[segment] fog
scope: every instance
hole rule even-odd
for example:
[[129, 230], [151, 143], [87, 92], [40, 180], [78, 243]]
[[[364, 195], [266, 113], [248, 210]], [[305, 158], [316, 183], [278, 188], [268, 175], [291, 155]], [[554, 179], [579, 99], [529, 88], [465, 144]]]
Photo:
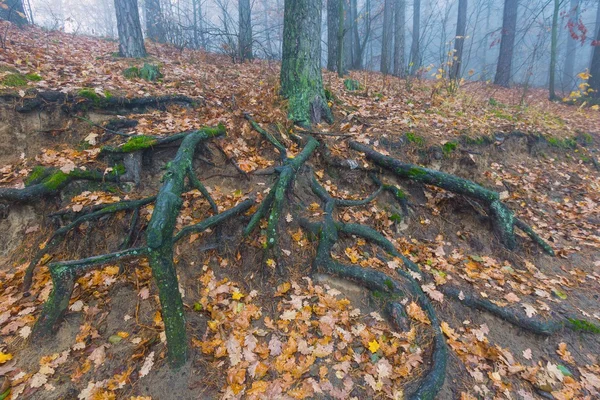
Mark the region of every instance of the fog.
[[[167, 41], [181, 48], [202, 48], [208, 51], [229, 54], [235, 60], [238, 40], [238, 0], [161, 0], [161, 7], [167, 29]], [[548, 85], [551, 45], [551, 34], [554, 0], [519, 1], [512, 71], [513, 83], [544, 87]], [[598, 29], [597, 16], [599, 8], [598, 1], [561, 0], [558, 21], [557, 90], [568, 93], [578, 85], [577, 74], [589, 68], [592, 51], [593, 34]], [[491, 80], [494, 76], [502, 31], [503, 0], [470, 0], [467, 11], [467, 23], [461, 74], [464, 79], [477, 80]], [[59, 29], [71, 33], [115, 38], [117, 34], [114, 5], [111, 0], [25, 0], [25, 6], [31, 10], [30, 15], [36, 24], [48, 29]], [[420, 75], [429, 78], [449, 60], [456, 32], [458, 0], [421, 0], [421, 31], [418, 39], [422, 56]], [[255, 57], [276, 60], [281, 57], [284, 0], [255, 0], [250, 2], [252, 12], [253, 50]], [[363, 68], [376, 71], [380, 69], [383, 32], [384, 0], [358, 0], [356, 21], [360, 41], [368, 34], [362, 59]], [[411, 62], [410, 50], [413, 40], [413, 1], [405, 1], [405, 59], [408, 66]], [[327, 8], [324, 0], [322, 38], [323, 66], [327, 61]], [[146, 16], [144, 0], [140, 0], [139, 5], [143, 28]], [[575, 23], [568, 27], [569, 16]]]

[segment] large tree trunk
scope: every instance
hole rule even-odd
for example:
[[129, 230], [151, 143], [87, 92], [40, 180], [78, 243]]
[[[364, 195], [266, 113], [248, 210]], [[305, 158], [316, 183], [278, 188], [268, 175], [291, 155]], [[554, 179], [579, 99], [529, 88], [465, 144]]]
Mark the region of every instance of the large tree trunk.
[[166, 40], [166, 34], [163, 17], [160, 4], [160, 0], [145, 0], [146, 20], [146, 29], [147, 37], [152, 40], [163, 44]]
[[464, 42], [466, 31], [468, 0], [459, 0], [456, 33], [452, 66], [450, 74], [450, 78], [456, 80], [460, 79], [461, 75]]
[[392, 2], [394, 0], [384, 0], [384, 11], [383, 28], [382, 41], [381, 60], [380, 69], [383, 74], [387, 74], [391, 72], [392, 66], [393, 31], [393, 26], [394, 18], [393, 14], [394, 8]]
[[593, 91], [590, 95], [595, 98], [600, 98], [600, 29], [598, 29], [595, 40], [593, 43], [594, 47], [591, 65], [590, 68], [590, 72], [591, 76], [589, 80], [590, 87]]
[[494, 83], [504, 87], [509, 87], [511, 77], [512, 63], [516, 30], [518, 4], [518, 0], [505, 0], [504, 7], [503, 18], [502, 35], [496, 73]]
[[560, 0], [554, 0], [554, 5], [552, 25], [551, 40], [551, 48], [549, 85], [549, 100], [556, 100], [555, 87], [556, 66], [557, 56], [558, 27], [558, 16], [560, 8]]
[[337, 71], [338, 47], [338, 35], [340, 20], [340, 4], [342, 0], [327, 0], [327, 40], [328, 46], [327, 65], [327, 69], [334, 72]]
[[414, 0], [413, 15], [413, 30], [412, 35], [411, 54], [410, 58], [411, 68], [411, 74], [415, 74], [420, 67], [421, 62], [420, 47], [420, 8], [421, 0]]
[[119, 52], [121, 57], [136, 58], [141, 58], [146, 56], [146, 51], [143, 38], [138, 9], [137, 0], [115, 0], [115, 5], [119, 38]]
[[285, 0], [284, 11], [283, 49], [281, 72], [281, 87], [282, 95], [288, 99], [288, 118], [301, 126], [307, 127], [323, 119], [329, 122], [333, 122], [333, 118], [326, 100], [322, 82], [321, 67], [321, 22], [322, 0]]
[[[28, 23], [23, 4], [22, 0], [7, 0], [3, 1], [0, 1], [1, 6], [0, 9], [0, 19], [9, 21], [14, 23], [20, 26], [26, 25]], [[6, 8], [3, 7], [6, 6]]]
[[394, 75], [400, 77], [404, 77], [406, 72], [404, 55], [405, 49], [405, 0], [396, 0], [395, 5], [394, 40]]
[[240, 61], [249, 60], [253, 59], [252, 44], [252, 32], [251, 15], [250, 0], [239, 0], [239, 43]]
[[574, 67], [577, 49], [578, 40], [573, 38], [571, 35], [571, 29], [574, 29], [577, 25], [579, 18], [579, 0], [571, 0], [570, 3], [568, 13], [569, 17], [568, 22], [569, 30], [567, 36], [567, 44], [565, 60], [562, 79], [562, 87], [563, 91], [568, 93], [573, 89], [574, 77]]

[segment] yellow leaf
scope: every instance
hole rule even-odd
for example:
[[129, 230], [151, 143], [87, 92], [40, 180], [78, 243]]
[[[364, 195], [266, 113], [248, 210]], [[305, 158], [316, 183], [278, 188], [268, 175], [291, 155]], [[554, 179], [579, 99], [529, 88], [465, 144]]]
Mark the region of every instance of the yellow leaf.
[[372, 340], [374, 341], [369, 342], [369, 346], [368, 347], [371, 352], [371, 353], [375, 353], [379, 350], [380, 346], [377, 340]]
[[593, 110], [598, 110], [600, 109], [600, 105], [596, 105], [598, 104], [591, 106], [590, 108]]
[[239, 300], [245, 296], [241, 293], [242, 292], [236, 291], [232, 293], [232, 299], [237, 300]]
[[407, 314], [413, 319], [425, 324], [430, 325], [431, 323], [429, 319], [426, 315], [425, 313], [419, 305], [414, 302], [411, 302], [407, 307]]
[[276, 267], [276, 263], [275, 260], [271, 259], [268, 259], [266, 262], [267, 266], [271, 267], [269, 268], [274, 268]]
[[4, 364], [5, 362], [10, 361], [13, 357], [13, 355], [9, 353], [6, 353], [0, 352], [0, 364]]
[[128, 337], [129, 337], [129, 333], [127, 332], [121, 331], [117, 333], [118, 336], [124, 339]]
[[104, 272], [109, 275], [117, 275], [119, 272], [119, 267], [117, 266], [109, 266], [104, 269]]

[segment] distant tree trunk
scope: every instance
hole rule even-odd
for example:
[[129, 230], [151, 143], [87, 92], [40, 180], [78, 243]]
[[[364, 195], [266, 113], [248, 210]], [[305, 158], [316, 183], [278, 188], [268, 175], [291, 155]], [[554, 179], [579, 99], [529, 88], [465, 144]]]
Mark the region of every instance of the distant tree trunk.
[[481, 76], [481, 80], [487, 80], [488, 73], [489, 73], [488, 69], [487, 56], [488, 44], [487, 35], [489, 34], [489, 30], [491, 13], [491, 7], [490, 0], [487, 1], [485, 32], [485, 41], [483, 42], [482, 63], [483, 70]]
[[143, 38], [138, 9], [137, 0], [115, 0], [115, 6], [119, 39], [119, 52], [121, 57], [136, 58], [141, 58], [146, 56], [146, 51]]
[[322, 82], [321, 67], [321, 22], [322, 0], [285, 0], [284, 11], [283, 46], [281, 73], [281, 91], [284, 98], [288, 99], [288, 118], [298, 125], [306, 127], [323, 119], [329, 122], [333, 122], [333, 117], [326, 100]]
[[339, 10], [338, 30], [337, 35], [337, 53], [336, 62], [338, 77], [343, 77], [345, 73], [345, 63], [344, 61], [346, 53], [345, 36], [345, 13], [344, 0], [340, 0], [338, 4]]
[[327, 69], [334, 72], [337, 71], [338, 49], [338, 36], [340, 20], [340, 4], [342, 0], [327, 0], [327, 40], [328, 46]]
[[353, 28], [354, 21], [352, 17], [351, 0], [342, 0], [343, 6], [343, 47], [343, 56], [342, 60], [343, 64], [343, 71], [345, 74], [352, 65], [353, 57], [354, 57], [353, 50], [353, 43], [354, 39], [352, 30]]
[[510, 83], [515, 39], [517, 18], [518, 0], [505, 0], [504, 4], [502, 34], [496, 73], [494, 83], [504, 87], [509, 87]]
[[394, 18], [393, 14], [394, 8], [392, 4], [392, 0], [384, 0], [384, 9], [382, 43], [381, 58], [380, 71], [384, 74], [389, 74], [391, 71], [393, 40], [393, 26]]
[[552, 101], [556, 99], [555, 88], [556, 63], [557, 57], [558, 28], [558, 17], [560, 9], [560, 0], [554, 0], [554, 6], [552, 23], [551, 44], [551, 49], [549, 85], [549, 99]]
[[166, 40], [166, 34], [163, 17], [160, 4], [160, 0], [145, 0], [146, 20], [146, 29], [147, 37], [152, 40], [163, 44]]
[[562, 90], [569, 93], [573, 88], [574, 76], [575, 76], [574, 69], [578, 41], [571, 36], [571, 30], [576, 26], [579, 19], [579, 0], [570, 0], [569, 11], [568, 27], [570, 27], [567, 33], [567, 44], [565, 61], [562, 79]]
[[250, 0], [239, 0], [239, 43], [240, 59], [243, 63], [244, 60], [250, 60], [253, 58], [252, 45], [252, 34], [251, 15]]
[[415, 75], [420, 67], [421, 62], [420, 47], [420, 0], [414, 0], [413, 13], [413, 29], [410, 60], [411, 64], [411, 74]]
[[598, 5], [596, 14], [595, 29], [595, 33], [594, 37], [598, 35], [599, 32], [600, 34], [600, 0], [598, 0]]
[[461, 75], [463, 52], [465, 35], [466, 31], [468, 0], [459, 0], [458, 9], [457, 24], [452, 67], [450, 73], [450, 78], [456, 80], [460, 79]]
[[352, 69], [358, 70], [362, 69], [362, 56], [361, 51], [360, 38], [358, 26], [358, 21], [357, 0], [350, 0], [351, 15], [352, 21], [352, 32], [353, 40], [352, 63], [351, 65]]
[[400, 77], [404, 77], [406, 72], [405, 67], [405, 61], [404, 57], [405, 51], [405, 0], [395, 0], [395, 11], [394, 15], [395, 19], [394, 26], [394, 75]]
[[592, 89], [591, 96], [595, 98], [600, 98], [600, 30], [599, 28], [596, 34], [596, 38], [594, 42], [593, 53], [592, 60], [590, 68], [590, 72], [591, 76], [589, 80], [590, 89]]
[[[27, 24], [28, 22], [25, 12], [23, 2], [22, 0], [5, 0], [4, 2], [0, 1], [1, 6], [0, 9], [0, 19], [5, 20], [12, 22], [21, 27]], [[6, 6], [6, 8], [3, 7]]]
[[[370, 13], [371, 7], [371, 0], [366, 0], [365, 5], [364, 19], [365, 23], [365, 32], [364, 36], [362, 40], [357, 39], [357, 55], [356, 57], [358, 64], [355, 69], [363, 69], [363, 60], [365, 53], [367, 43], [368, 43], [371, 32], [371, 17]], [[357, 30], [356, 35], [358, 38], [358, 27], [355, 29]]]

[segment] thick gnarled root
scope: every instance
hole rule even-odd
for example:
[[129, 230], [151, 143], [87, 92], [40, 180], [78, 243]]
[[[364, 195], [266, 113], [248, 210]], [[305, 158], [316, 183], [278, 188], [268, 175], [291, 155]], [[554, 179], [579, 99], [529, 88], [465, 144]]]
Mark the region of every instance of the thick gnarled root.
[[377, 165], [390, 171], [399, 177], [438, 187], [480, 201], [488, 208], [495, 229], [505, 247], [512, 251], [516, 246], [516, 240], [514, 232], [515, 225], [530, 236], [536, 244], [540, 245], [547, 254], [554, 256], [554, 252], [550, 245], [544, 241], [528, 226], [514, 217], [514, 213], [500, 201], [500, 195], [496, 192], [485, 188], [474, 182], [446, 173], [429, 169], [415, 165], [403, 163], [396, 159], [384, 155], [369, 147], [357, 142], [350, 142], [350, 147], [355, 150], [364, 153], [366, 157]]

